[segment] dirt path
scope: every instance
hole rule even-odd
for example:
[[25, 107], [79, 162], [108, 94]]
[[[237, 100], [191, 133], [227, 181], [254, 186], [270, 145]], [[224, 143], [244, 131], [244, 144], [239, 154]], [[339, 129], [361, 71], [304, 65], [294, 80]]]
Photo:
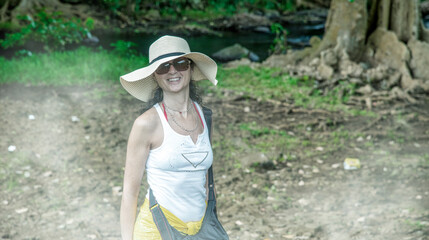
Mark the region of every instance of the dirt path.
[[[397, 104], [385, 105], [376, 110], [376, 115], [351, 117], [343, 114], [318, 110], [309, 111], [283, 102], [261, 102], [251, 98], [230, 94], [221, 100], [207, 96], [204, 102], [215, 111], [215, 178], [217, 185], [220, 218], [232, 239], [429, 239], [429, 102], [427, 98], [417, 105]], [[0, 85], [0, 217], [0, 239], [119, 239], [119, 210], [126, 141], [133, 121], [140, 111], [141, 103], [124, 94], [118, 86], [104, 86], [36, 87], [17, 84]], [[359, 158], [363, 167], [352, 171], [342, 168], [345, 157]]]

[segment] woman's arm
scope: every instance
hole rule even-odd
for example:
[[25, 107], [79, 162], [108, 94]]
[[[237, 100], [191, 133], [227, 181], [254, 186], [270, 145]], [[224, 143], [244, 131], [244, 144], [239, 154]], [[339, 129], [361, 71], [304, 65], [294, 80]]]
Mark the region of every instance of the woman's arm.
[[126, 160], [124, 176], [122, 200], [121, 205], [120, 216], [121, 234], [123, 240], [132, 240], [135, 220], [136, 219], [137, 205], [138, 197], [142, 179], [145, 169], [146, 162], [149, 154], [154, 128], [154, 122], [147, 116], [151, 114], [144, 114], [135, 120], [128, 140]]

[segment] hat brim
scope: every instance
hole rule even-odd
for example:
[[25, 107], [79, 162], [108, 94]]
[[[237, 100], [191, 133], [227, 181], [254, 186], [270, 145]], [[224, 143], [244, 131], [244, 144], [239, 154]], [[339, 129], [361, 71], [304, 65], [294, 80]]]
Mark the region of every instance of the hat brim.
[[120, 81], [125, 90], [129, 92], [133, 96], [142, 101], [146, 102], [151, 99], [154, 90], [158, 85], [155, 78], [153, 73], [161, 64], [181, 57], [185, 57], [191, 59], [195, 64], [191, 75], [191, 79], [197, 81], [208, 79], [212, 84], [217, 85], [218, 82], [216, 78], [217, 70], [217, 66], [216, 62], [206, 55], [202, 53], [196, 52], [192, 52], [177, 56], [167, 57], [160, 60], [156, 61], [149, 65], [145, 67], [136, 70], [120, 77]]

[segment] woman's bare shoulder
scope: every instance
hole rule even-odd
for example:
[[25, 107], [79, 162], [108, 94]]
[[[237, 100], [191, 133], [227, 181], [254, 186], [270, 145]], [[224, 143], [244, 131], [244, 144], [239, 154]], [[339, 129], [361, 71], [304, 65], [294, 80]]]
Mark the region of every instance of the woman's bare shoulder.
[[150, 109], [146, 111], [138, 117], [136, 119], [134, 122], [133, 128], [135, 128], [139, 130], [147, 133], [155, 130], [159, 123], [159, 117], [155, 108], [150, 108]]

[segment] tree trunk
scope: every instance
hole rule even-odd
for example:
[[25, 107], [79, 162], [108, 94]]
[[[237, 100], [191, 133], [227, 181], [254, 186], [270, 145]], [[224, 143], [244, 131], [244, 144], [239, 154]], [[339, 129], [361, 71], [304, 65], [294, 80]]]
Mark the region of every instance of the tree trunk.
[[420, 27], [420, 20], [421, 22], [419, 7], [419, 0], [393, 0], [390, 7], [391, 11], [390, 22], [390, 29], [397, 34], [398, 39], [406, 43], [407, 42], [412, 39], [419, 39]]
[[[46, 8], [46, 11], [57, 11], [61, 12], [63, 17], [68, 18], [77, 17], [83, 20], [83, 21], [90, 16], [96, 16], [101, 14], [94, 12], [92, 12], [90, 7], [84, 4], [72, 5], [67, 3], [63, 3], [59, 0], [7, 0], [1, 5], [0, 14], [0, 22], [11, 22], [16, 25], [20, 25], [17, 19], [17, 16], [24, 15], [33, 15], [39, 11], [43, 8]], [[91, 12], [90, 14], [87, 12]]]
[[362, 55], [365, 44], [366, 36], [366, 32], [368, 25], [368, 13], [366, 8], [367, 4], [367, 0], [358, 0], [351, 2], [344, 0], [332, 0], [331, 5], [326, 23], [326, 31], [321, 44], [317, 52], [319, 53], [324, 50], [336, 46], [338, 43], [346, 51], [351, 58], [360, 59]]
[[[321, 53], [322, 63], [326, 60], [327, 51], [324, 50], [332, 47], [340, 60], [344, 51], [348, 54], [346, 60], [350, 59], [356, 62], [364, 61], [383, 65], [401, 74], [400, 86], [408, 92], [412, 92], [416, 89], [416, 85], [423, 84], [426, 86], [429, 82], [429, 70], [427, 70], [427, 64], [429, 64], [429, 45], [427, 41], [429, 38], [429, 32], [423, 25], [419, 6], [420, 0], [356, 0], [352, 3], [345, 0], [332, 0], [326, 26], [326, 32], [317, 54]], [[343, 71], [341, 67], [341, 61], [338, 70]], [[371, 83], [374, 79], [369, 79]]]
[[21, 0], [19, 4], [15, 9], [14, 7], [13, 14], [11, 15], [15, 16], [20, 14], [24, 14], [33, 13], [39, 9], [43, 7], [46, 7], [55, 8], [62, 4], [57, 0]]
[[[419, 0], [358, 0], [351, 2], [344, 0], [332, 0], [328, 17], [326, 24], [326, 31], [322, 42], [317, 52], [318, 53], [328, 48], [341, 44], [343, 49], [354, 59], [360, 59], [368, 37], [378, 28], [380, 28], [394, 32], [397, 36], [399, 40], [405, 43], [412, 39], [427, 39], [429, 34], [424, 28], [421, 22], [421, 18], [419, 8]], [[367, 8], [369, 2], [370, 8]]]
[[9, 7], [9, 0], [6, 0], [3, 5], [2, 7], [1, 5], [0, 14], [0, 22], [5, 22], [6, 20], [6, 12]]
[[[401, 91], [400, 98], [413, 102], [411, 95], [423, 92], [429, 93], [429, 36], [429, 31], [423, 25], [419, 7], [420, 0], [332, 0], [325, 28], [325, 34], [319, 46], [301, 51], [292, 52], [283, 57], [278, 55], [271, 57], [264, 62], [267, 66], [282, 66], [301, 63], [291, 74], [301, 71], [301, 75], [309, 75], [320, 81], [322, 86], [332, 86], [337, 83], [339, 79], [348, 79], [352, 82], [370, 89], [391, 90], [394, 95]], [[300, 59], [303, 53], [306, 57]]]

